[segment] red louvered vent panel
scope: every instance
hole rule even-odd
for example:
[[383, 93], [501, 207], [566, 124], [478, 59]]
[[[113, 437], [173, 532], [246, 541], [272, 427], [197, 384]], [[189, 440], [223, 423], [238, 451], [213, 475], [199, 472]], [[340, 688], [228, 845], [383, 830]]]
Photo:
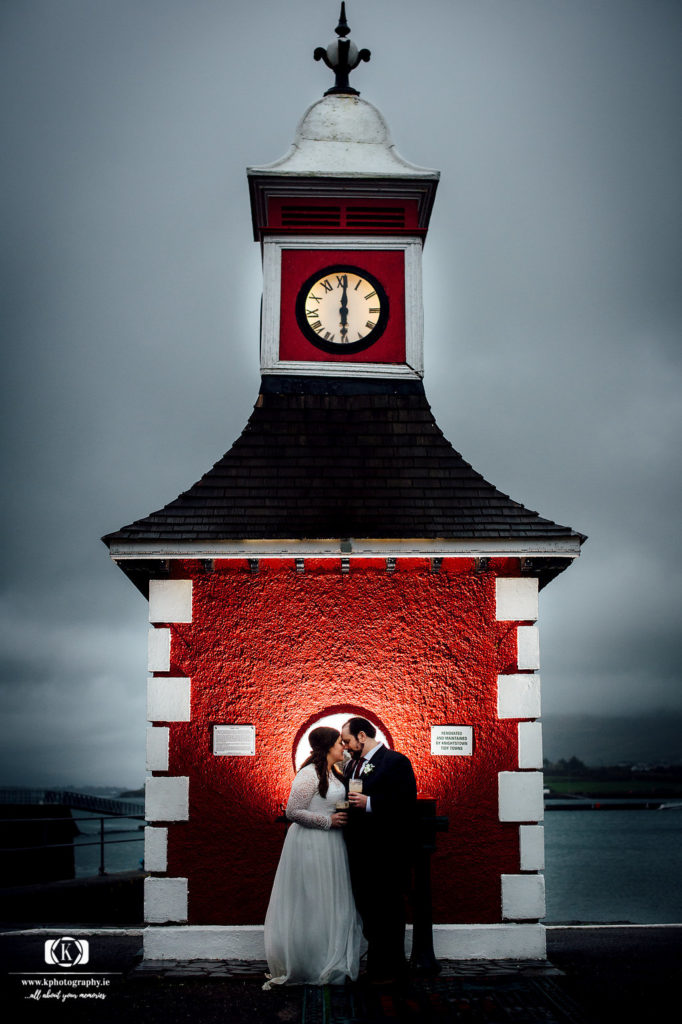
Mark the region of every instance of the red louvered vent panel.
[[341, 199], [334, 201], [313, 198], [302, 200], [294, 198], [270, 197], [268, 204], [268, 221], [266, 231], [281, 230], [294, 232], [385, 233], [383, 234], [414, 232], [419, 231], [417, 204], [415, 200], [368, 200], [361, 204], [357, 201]]
[[406, 228], [405, 208], [401, 207], [353, 207], [349, 206], [346, 211], [346, 227], [369, 228]]
[[282, 204], [280, 208], [281, 227], [341, 227], [341, 206], [315, 206]]

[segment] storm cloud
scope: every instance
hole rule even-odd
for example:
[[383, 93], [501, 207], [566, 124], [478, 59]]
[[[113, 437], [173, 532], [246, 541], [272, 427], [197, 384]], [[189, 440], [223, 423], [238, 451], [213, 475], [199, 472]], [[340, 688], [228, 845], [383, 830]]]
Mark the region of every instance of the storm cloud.
[[[331, 38], [338, 14], [337, 0], [242, 4], [232, 0], [37, 0], [30, 4], [3, 4], [1, 15], [4, 164], [2, 194], [4, 529], [2, 613], [6, 738], [0, 782], [141, 784], [143, 774], [146, 603], [110, 561], [99, 537], [173, 500], [215, 462], [241, 432], [257, 394], [261, 265], [252, 237], [245, 166], [273, 161], [287, 149], [302, 112], [329, 87], [329, 75], [311, 51]], [[424, 256], [426, 390], [440, 426], [455, 448], [496, 486], [542, 515], [590, 535], [579, 562], [542, 592], [540, 608], [544, 717], [681, 711], [679, 676], [680, 286], [681, 190], [681, 5], [657, 0], [514, 0], [351, 1], [347, 11], [354, 41], [372, 50], [372, 60], [354, 72], [355, 86], [386, 116], [398, 149], [408, 160], [443, 172]]]

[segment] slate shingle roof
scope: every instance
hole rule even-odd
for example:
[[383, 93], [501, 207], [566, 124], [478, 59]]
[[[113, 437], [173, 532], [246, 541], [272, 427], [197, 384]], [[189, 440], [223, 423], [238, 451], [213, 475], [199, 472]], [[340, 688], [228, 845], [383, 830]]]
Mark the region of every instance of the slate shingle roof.
[[198, 482], [165, 507], [103, 538], [106, 543], [126, 541], [199, 541], [249, 539], [362, 537], [367, 538], [583, 538], [573, 530], [542, 518], [494, 488], [453, 449], [436, 424], [420, 382], [367, 381], [314, 378], [264, 377], [258, 401], [243, 433], [230, 450]]

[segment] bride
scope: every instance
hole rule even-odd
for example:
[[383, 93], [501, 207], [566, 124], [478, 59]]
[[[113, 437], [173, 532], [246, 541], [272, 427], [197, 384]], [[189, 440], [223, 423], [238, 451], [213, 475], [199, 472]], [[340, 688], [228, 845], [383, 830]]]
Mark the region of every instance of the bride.
[[310, 733], [311, 754], [295, 777], [286, 809], [286, 817], [291, 820], [277, 870], [265, 921], [265, 947], [269, 970], [264, 990], [278, 984], [341, 984], [348, 978], [355, 980], [358, 974], [361, 936], [361, 924], [352, 895], [345, 843], [341, 829], [346, 822], [346, 812], [335, 811], [335, 804], [346, 797], [342, 776], [333, 767], [343, 759], [343, 747], [338, 730], [319, 726]]

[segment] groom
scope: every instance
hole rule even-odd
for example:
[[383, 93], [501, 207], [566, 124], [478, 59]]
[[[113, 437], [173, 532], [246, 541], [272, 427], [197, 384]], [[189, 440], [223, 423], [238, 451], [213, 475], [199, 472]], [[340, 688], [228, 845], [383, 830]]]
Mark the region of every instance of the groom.
[[413, 769], [408, 758], [377, 741], [375, 727], [365, 718], [353, 717], [342, 726], [341, 737], [344, 746], [351, 756], [345, 767], [344, 774], [349, 783], [353, 777], [362, 780], [362, 793], [349, 792], [350, 810], [345, 832], [353, 892], [368, 944], [367, 958], [369, 979], [379, 984], [394, 982], [404, 977], [406, 967], [404, 952], [405, 928], [405, 897], [409, 888], [410, 870], [415, 833], [416, 805], [416, 784]]

